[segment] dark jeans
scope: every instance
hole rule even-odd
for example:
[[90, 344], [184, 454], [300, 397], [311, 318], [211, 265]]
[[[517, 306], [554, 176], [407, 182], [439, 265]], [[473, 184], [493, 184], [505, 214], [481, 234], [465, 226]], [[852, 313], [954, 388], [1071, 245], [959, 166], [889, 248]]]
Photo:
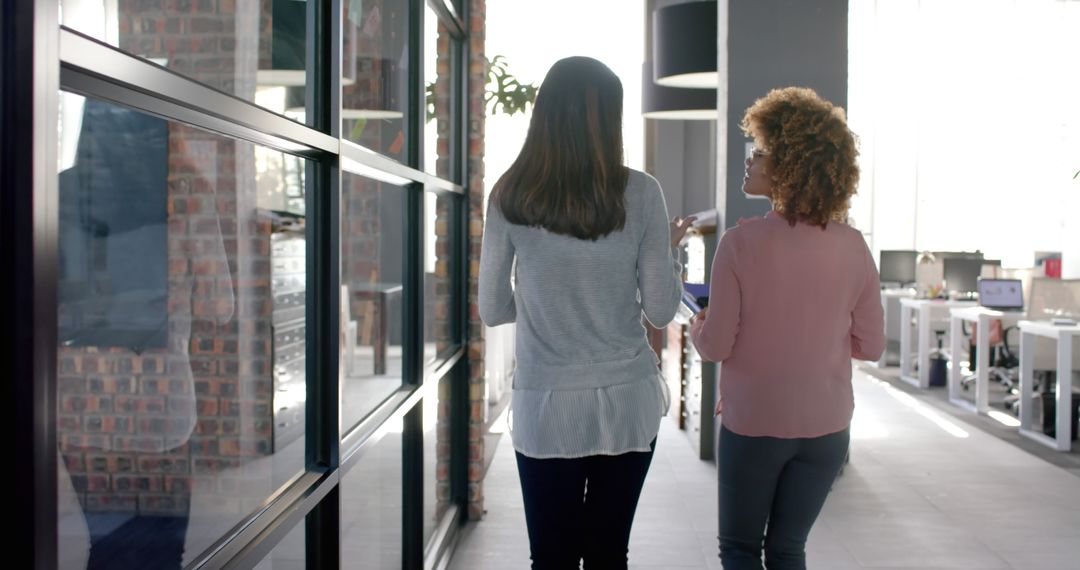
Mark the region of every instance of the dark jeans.
[[86, 570], [128, 569], [132, 568], [162, 570], [181, 569], [189, 517], [185, 514], [174, 516], [154, 516], [140, 515], [131, 517], [116, 529], [107, 524], [107, 515], [87, 515], [87, 522], [91, 537], [91, 547]]
[[[628, 543], [635, 510], [653, 454], [649, 451], [609, 456], [598, 455], [572, 459], [537, 459], [516, 454], [524, 501], [533, 569], [577, 569], [582, 558], [586, 569], [627, 568]], [[656, 439], [650, 444], [654, 451]]]
[[806, 569], [805, 542], [832, 485], [845, 460], [849, 442], [849, 430], [810, 439], [789, 439], [741, 436], [724, 427], [721, 432], [718, 448], [719, 496], [719, 529], [720, 557], [725, 570], [762, 569], [762, 544], [768, 569]]

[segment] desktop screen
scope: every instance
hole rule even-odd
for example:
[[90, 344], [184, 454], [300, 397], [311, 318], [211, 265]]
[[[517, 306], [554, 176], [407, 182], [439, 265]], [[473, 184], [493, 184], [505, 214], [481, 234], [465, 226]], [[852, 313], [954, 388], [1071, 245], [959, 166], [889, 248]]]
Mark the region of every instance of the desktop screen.
[[884, 283], [896, 283], [903, 284], [916, 282], [916, 267], [918, 252], [911, 250], [882, 250], [880, 254], [879, 267], [880, 281]]
[[982, 252], [943, 251], [933, 251], [932, 253], [937, 261], [942, 261], [948, 259], [983, 259], [984, 255]]
[[946, 257], [944, 261], [944, 278], [947, 290], [962, 293], [973, 293], [977, 291], [977, 284], [984, 261], [980, 258], [952, 258]]

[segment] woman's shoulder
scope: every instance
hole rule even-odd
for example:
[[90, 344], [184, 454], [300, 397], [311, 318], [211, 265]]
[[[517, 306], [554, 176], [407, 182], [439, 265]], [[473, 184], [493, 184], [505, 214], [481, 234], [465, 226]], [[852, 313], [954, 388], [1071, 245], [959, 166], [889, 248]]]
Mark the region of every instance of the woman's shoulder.
[[829, 229], [849, 240], [861, 243], [865, 243], [865, 237], [862, 231], [853, 226], [843, 222], [831, 222], [827, 225]]
[[648, 204], [657, 200], [663, 200], [663, 195], [660, 184], [654, 177], [647, 173], [627, 167], [628, 173], [625, 195], [628, 204], [639, 204], [643, 205]]
[[647, 191], [659, 191], [660, 187], [659, 182], [654, 177], [647, 173], [631, 168], [627, 168], [628, 175], [627, 178], [627, 192], [643, 193]]

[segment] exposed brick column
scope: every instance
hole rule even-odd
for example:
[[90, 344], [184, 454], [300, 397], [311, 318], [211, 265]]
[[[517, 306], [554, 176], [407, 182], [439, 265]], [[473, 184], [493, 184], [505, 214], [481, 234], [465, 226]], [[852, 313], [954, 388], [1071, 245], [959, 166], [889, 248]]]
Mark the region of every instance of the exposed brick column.
[[[425, 334], [434, 334], [436, 353], [441, 354], [452, 345], [454, 333], [450, 317], [453, 302], [450, 275], [453, 256], [458, 254], [452, 250], [452, 200], [440, 197], [437, 201], [434, 224], [435, 234], [435, 273], [427, 277], [433, 281], [430, 291], [434, 296], [434, 322], [425, 322], [425, 327], [431, 327]], [[436, 175], [450, 180], [450, 149], [452, 133], [451, 96], [451, 58], [452, 36], [441, 20], [438, 25], [434, 113], [436, 124]], [[451, 407], [452, 381], [441, 381], [438, 390], [438, 398], [435, 453], [436, 466], [435, 520], [439, 520], [451, 503]]]
[[487, 63], [485, 57], [486, 0], [471, 0], [469, 28], [470, 37], [468, 151], [468, 179], [467, 183], [469, 218], [468, 236], [470, 255], [468, 289], [468, 310], [469, 410], [468, 515], [473, 521], [482, 518], [484, 511], [482, 480], [484, 469], [484, 439], [486, 403], [485, 399], [484, 340], [484, 326], [480, 320], [477, 300], [479, 265], [483, 228], [485, 107], [484, 98], [487, 76]]

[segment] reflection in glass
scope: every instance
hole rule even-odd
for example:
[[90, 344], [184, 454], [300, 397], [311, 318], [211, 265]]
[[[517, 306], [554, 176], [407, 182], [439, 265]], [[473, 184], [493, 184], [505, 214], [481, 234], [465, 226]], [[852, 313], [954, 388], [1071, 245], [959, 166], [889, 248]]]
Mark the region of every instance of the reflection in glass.
[[452, 334], [452, 276], [453, 265], [450, 256], [453, 250], [452, 235], [454, 224], [454, 196], [446, 193], [424, 192], [424, 199], [424, 253], [424, 363], [431, 363], [447, 357], [456, 347]]
[[450, 157], [449, 153], [452, 121], [450, 112], [451, 70], [450, 54], [451, 38], [447, 29], [439, 20], [437, 13], [426, 3], [426, 9], [424, 17], [424, 79], [426, 96], [426, 122], [424, 132], [424, 170], [445, 179], [450, 179]]
[[358, 463], [341, 478], [341, 567], [347, 569], [400, 569], [402, 565], [402, 508], [403, 486], [401, 422], [397, 421], [386, 435], [365, 452]]
[[362, 2], [342, 2], [344, 11], [343, 40], [343, 77], [341, 127], [342, 137], [395, 159], [404, 162], [406, 145], [413, 142], [405, 140], [405, 113], [408, 102], [408, 37], [408, 0], [366, 0]]
[[60, 18], [63, 25], [131, 54], [144, 58], [185, 76], [227, 93], [304, 122], [304, 88], [306, 84], [307, 2], [300, 0], [227, 1], [223, 0], [60, 0]]
[[451, 482], [450, 478], [451, 460], [451, 401], [452, 375], [447, 374], [439, 383], [436, 397], [424, 398], [423, 407], [424, 433], [423, 437], [424, 445], [423, 469], [424, 473], [424, 509], [423, 532], [425, 544], [431, 537], [435, 529], [451, 504]]
[[341, 241], [342, 273], [341, 310], [343, 384], [342, 389], [342, 424], [347, 428], [353, 426], [402, 385], [402, 315], [404, 252], [402, 224], [404, 220], [405, 194], [401, 187], [346, 173], [342, 176], [342, 222]]
[[61, 93], [58, 299], [59, 303], [58, 400], [60, 539], [63, 567], [176, 567], [190, 562], [304, 468], [304, 218], [294, 199], [304, 191], [303, 160], [98, 101]]
[[295, 527], [274, 548], [266, 557], [255, 566], [253, 570], [306, 570], [306, 559], [305, 526], [302, 522]]

